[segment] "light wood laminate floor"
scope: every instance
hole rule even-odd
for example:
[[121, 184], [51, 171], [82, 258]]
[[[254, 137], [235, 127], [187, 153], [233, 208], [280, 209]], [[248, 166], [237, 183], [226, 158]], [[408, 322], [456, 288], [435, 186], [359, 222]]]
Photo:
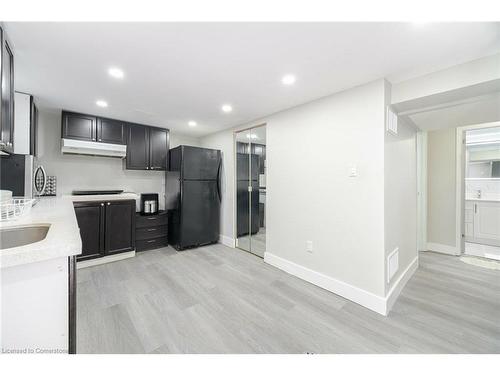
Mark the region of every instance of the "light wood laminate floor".
[[388, 317], [383, 316], [285, 273], [267, 264], [253, 254], [219, 245], [178, 252], [169, 247], [138, 254], [135, 258], [78, 270], [77, 304], [77, 353], [379, 353], [500, 353], [500, 272], [476, 267], [461, 262], [458, 258], [434, 253], [421, 253], [419, 268], [402, 293]]

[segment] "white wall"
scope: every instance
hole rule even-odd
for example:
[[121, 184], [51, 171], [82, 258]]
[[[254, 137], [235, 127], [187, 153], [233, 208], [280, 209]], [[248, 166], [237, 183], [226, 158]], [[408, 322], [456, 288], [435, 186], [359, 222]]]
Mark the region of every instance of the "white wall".
[[[375, 295], [385, 296], [384, 270], [384, 81], [380, 80], [278, 113], [238, 128], [267, 123], [267, 252], [312, 271]], [[221, 230], [223, 235], [234, 237], [234, 182], [233, 129], [202, 138], [202, 146], [222, 149], [224, 157], [224, 177], [225, 185], [223, 197]], [[357, 165], [359, 176], [355, 178], [349, 177], [350, 167]], [[306, 252], [306, 243], [309, 239], [313, 241], [313, 253]]]
[[[412, 101], [420, 98], [429, 97], [439, 94], [469, 87], [478, 86], [486, 82], [492, 82], [500, 80], [500, 54], [489, 56], [445, 69], [412, 79], [393, 84], [392, 89], [392, 96], [391, 103], [396, 103]], [[481, 90], [474, 93], [481, 96], [487, 92]], [[496, 84], [489, 87], [494, 90], [498, 90]], [[449, 98], [457, 100], [459, 97]], [[487, 86], [483, 89], [488, 91]]]
[[385, 141], [385, 158], [384, 162], [385, 190], [385, 258], [397, 247], [399, 248], [399, 269], [386, 286], [387, 293], [398, 279], [417, 257], [417, 192], [416, 129], [399, 118], [398, 125], [398, 134], [394, 135], [386, 132]]
[[170, 148], [172, 148], [176, 147], [180, 145], [199, 146], [200, 146], [200, 139], [192, 137], [187, 136], [183, 134], [179, 134], [174, 132], [170, 132]]
[[428, 184], [427, 193], [428, 200], [427, 213], [427, 236], [428, 250], [439, 250], [431, 244], [443, 245], [446, 247], [456, 247], [456, 128], [451, 128], [428, 132], [427, 147], [428, 152], [427, 157]]
[[[72, 190], [79, 189], [121, 189], [138, 193], [159, 193], [162, 198], [164, 194], [164, 179], [165, 173], [161, 171], [137, 171], [125, 169], [124, 160], [115, 158], [62, 154], [60, 149], [61, 131], [61, 112], [39, 110], [38, 139], [39, 161], [45, 168], [48, 175], [53, 175], [57, 177], [57, 194], [71, 194]], [[160, 202], [161, 208], [164, 202]]]

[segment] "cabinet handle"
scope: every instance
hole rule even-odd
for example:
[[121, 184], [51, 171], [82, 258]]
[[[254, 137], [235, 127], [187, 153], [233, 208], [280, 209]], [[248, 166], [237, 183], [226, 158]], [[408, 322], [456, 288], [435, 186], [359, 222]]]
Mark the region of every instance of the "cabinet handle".
[[149, 217], [146, 219], [151, 220], [155, 220], [158, 218], [156, 217]]
[[474, 213], [477, 213], [477, 204], [474, 204]]
[[155, 231], [158, 229], [154, 228], [150, 228], [152, 229], [147, 229], [147, 231]]
[[156, 241], [156, 240], [148, 240], [147, 243], [157, 242]]

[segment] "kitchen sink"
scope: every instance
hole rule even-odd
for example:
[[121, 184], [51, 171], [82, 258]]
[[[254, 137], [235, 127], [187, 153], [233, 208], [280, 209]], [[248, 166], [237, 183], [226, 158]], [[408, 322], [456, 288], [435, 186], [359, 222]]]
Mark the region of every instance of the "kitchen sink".
[[0, 250], [26, 245], [34, 243], [41, 241], [45, 238], [50, 227], [50, 224], [44, 224], [40, 225], [16, 227], [0, 229]]

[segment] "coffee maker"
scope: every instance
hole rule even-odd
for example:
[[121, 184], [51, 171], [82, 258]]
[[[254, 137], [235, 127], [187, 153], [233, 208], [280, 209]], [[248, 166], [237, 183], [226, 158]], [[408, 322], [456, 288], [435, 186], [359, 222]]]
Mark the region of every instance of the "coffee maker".
[[141, 214], [144, 215], [153, 215], [158, 214], [158, 194], [156, 193], [150, 193], [146, 194], [141, 194]]

